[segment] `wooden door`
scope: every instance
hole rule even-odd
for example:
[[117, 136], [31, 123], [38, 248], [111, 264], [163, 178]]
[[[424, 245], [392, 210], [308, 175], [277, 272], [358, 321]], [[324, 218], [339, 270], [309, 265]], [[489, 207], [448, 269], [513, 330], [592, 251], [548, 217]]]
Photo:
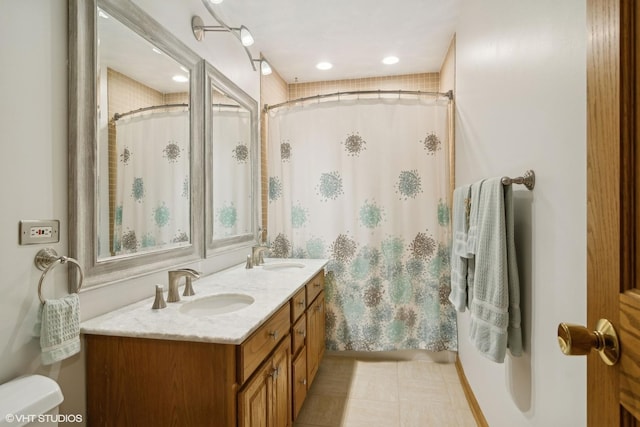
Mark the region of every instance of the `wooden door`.
[[271, 399], [271, 377], [273, 369], [270, 363], [266, 363], [248, 383], [243, 390], [238, 395], [238, 414], [239, 427], [270, 427], [269, 423]]
[[592, 351], [587, 358], [587, 417], [589, 426], [636, 426], [640, 417], [640, 286], [636, 272], [640, 264], [637, 251], [638, 231], [636, 225], [640, 211], [637, 207], [638, 193], [638, 161], [636, 157], [638, 112], [638, 92], [640, 85], [637, 72], [638, 26], [638, 7], [635, 0], [588, 0], [587, 111], [588, 122], [587, 165], [587, 306], [588, 327], [593, 327], [599, 318], [607, 318], [613, 323], [619, 335], [621, 350], [620, 362], [612, 366], [605, 365], [596, 352]]

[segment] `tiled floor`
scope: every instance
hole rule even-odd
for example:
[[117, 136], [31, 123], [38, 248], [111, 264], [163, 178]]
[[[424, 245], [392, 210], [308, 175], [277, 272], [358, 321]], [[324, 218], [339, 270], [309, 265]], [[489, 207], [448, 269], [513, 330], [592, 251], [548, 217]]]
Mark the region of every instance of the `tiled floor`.
[[460, 384], [454, 363], [438, 363], [426, 360], [392, 361], [326, 355], [323, 361], [294, 427], [430, 427], [477, 427]]

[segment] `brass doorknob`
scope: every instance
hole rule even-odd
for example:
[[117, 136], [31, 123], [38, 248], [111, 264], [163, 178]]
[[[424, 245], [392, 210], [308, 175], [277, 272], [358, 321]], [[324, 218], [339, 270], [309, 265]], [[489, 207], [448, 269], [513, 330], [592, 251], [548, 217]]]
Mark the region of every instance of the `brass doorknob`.
[[608, 365], [613, 365], [618, 361], [620, 354], [620, 349], [618, 337], [612, 323], [605, 319], [600, 319], [597, 323], [595, 331], [591, 331], [584, 326], [562, 323], [558, 324], [558, 341], [561, 351], [566, 355], [586, 355], [593, 349], [597, 350], [604, 362]]

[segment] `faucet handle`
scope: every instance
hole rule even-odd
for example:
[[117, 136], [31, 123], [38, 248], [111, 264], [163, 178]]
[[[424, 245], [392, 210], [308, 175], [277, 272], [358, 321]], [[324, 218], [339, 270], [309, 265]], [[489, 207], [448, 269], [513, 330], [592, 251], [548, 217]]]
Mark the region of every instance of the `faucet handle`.
[[245, 269], [251, 269], [253, 268], [253, 264], [252, 257], [251, 255], [247, 255], [247, 261], [246, 259]]
[[185, 287], [182, 295], [185, 296], [190, 296], [195, 295], [194, 288], [193, 290], [192, 282], [195, 278], [196, 281], [200, 276], [200, 272], [197, 271], [193, 269], [185, 268], [183, 270], [188, 272], [193, 275], [186, 275], [185, 278]]
[[188, 276], [185, 279], [185, 285], [184, 290], [182, 295], [185, 296], [190, 296], [195, 295], [195, 294], [192, 283], [192, 277]]
[[166, 302], [165, 302], [163, 293], [164, 289], [162, 285], [156, 285], [156, 289], [155, 298], [154, 302], [152, 306], [152, 309], [162, 309], [166, 307]]

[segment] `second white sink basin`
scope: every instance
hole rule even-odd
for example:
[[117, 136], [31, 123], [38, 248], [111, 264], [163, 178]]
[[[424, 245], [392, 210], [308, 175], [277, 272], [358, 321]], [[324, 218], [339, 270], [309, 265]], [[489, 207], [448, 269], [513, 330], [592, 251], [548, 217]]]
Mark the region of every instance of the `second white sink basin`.
[[249, 295], [241, 294], [218, 294], [205, 297], [183, 304], [179, 310], [181, 313], [196, 317], [224, 314], [236, 311], [244, 308], [254, 303], [255, 299]]
[[280, 262], [271, 262], [263, 264], [262, 268], [266, 270], [270, 270], [291, 269], [304, 268], [304, 264], [299, 262], [285, 261]]

